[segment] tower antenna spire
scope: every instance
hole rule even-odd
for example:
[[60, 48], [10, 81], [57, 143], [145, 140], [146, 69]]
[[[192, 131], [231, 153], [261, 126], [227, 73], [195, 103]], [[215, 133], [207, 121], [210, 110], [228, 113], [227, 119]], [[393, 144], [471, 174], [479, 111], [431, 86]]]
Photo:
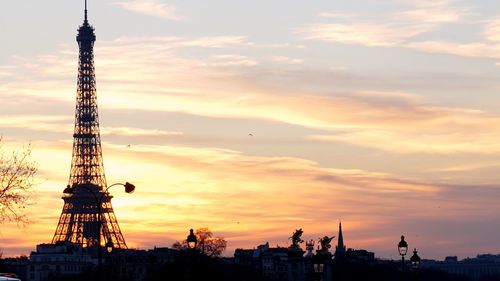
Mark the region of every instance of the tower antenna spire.
[[85, 8], [84, 21], [87, 22], [88, 22], [88, 20], [87, 13], [88, 15], [87, 8], [87, 0], [85, 0]]

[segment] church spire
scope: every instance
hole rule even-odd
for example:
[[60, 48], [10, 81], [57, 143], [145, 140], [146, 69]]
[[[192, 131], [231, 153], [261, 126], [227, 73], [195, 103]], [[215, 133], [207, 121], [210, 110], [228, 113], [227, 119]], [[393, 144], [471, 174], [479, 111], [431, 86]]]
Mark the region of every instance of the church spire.
[[340, 221], [339, 223], [339, 228], [338, 241], [338, 245], [336, 246], [335, 257], [338, 258], [344, 256], [346, 251], [346, 247], [345, 247], [343, 239], [342, 226]]

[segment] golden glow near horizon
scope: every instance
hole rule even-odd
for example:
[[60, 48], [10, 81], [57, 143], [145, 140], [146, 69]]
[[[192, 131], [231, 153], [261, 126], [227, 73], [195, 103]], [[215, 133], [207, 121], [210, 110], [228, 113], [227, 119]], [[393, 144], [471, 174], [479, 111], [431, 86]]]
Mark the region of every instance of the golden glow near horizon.
[[[190, 228], [206, 227], [228, 240], [228, 256], [238, 247], [251, 248], [266, 242], [287, 247], [292, 230], [303, 227], [305, 239], [336, 235], [341, 219], [347, 247], [368, 249], [385, 258], [397, 258], [396, 244], [403, 233], [412, 247], [417, 247], [422, 257], [469, 256], [484, 252], [500, 252], [500, 225], [497, 205], [500, 162], [500, 62], [500, 10], [471, 1], [389, 1], [374, 14], [372, 1], [356, 0], [356, 4], [267, 1], [235, 1], [229, 7], [216, 2], [204, 7], [203, 13], [180, 1], [106, 1], [95, 3], [90, 16], [98, 37], [95, 49], [97, 89], [105, 171], [108, 183], [131, 181], [138, 187], [134, 194], [128, 194], [113, 188], [113, 206], [128, 245], [135, 248], [166, 246], [185, 238]], [[9, 222], [0, 226], [0, 248], [7, 256], [30, 253], [37, 244], [51, 241], [63, 203], [60, 197], [69, 177], [76, 88], [77, 44], [72, 41], [81, 17], [78, 6], [57, 0], [55, 5], [74, 10], [75, 28], [32, 17], [50, 35], [39, 44], [10, 33], [3, 36], [19, 40], [17, 44], [0, 46], [0, 94], [3, 106], [0, 117], [3, 150], [20, 149], [30, 142], [40, 169], [28, 214], [31, 222], [23, 227]], [[11, 17], [2, 9], [0, 17], [16, 23], [13, 30], [32, 30], [34, 24]], [[53, 16], [58, 23], [70, 20], [59, 12]], [[13, 8], [30, 10], [18, 3], [9, 3]], [[289, 12], [281, 13], [285, 4]]]

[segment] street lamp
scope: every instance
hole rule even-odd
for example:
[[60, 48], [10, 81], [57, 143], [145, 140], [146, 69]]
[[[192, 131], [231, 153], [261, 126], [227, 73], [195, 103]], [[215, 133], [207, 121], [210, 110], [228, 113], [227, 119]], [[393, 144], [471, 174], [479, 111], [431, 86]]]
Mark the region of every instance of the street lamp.
[[406, 254], [408, 249], [408, 245], [406, 241], [403, 239], [406, 237], [402, 236], [401, 235], [401, 240], [398, 244], [398, 251], [402, 258], [402, 276], [404, 276], [404, 257]]
[[108, 276], [107, 280], [112, 280], [113, 267], [111, 254], [114, 248], [114, 245], [111, 238], [108, 238], [108, 240], [105, 246], [107, 253], [108, 266], [106, 267], [108, 268], [107, 272]]
[[314, 263], [314, 271], [319, 274], [323, 273], [324, 269], [324, 264], [321, 262], [316, 262], [318, 263]]
[[187, 244], [189, 249], [195, 249], [197, 245], [197, 238], [193, 231], [193, 229], [190, 229], [190, 233], [187, 237]]
[[315, 258], [314, 265], [314, 271], [318, 274], [319, 274], [323, 273], [324, 269], [324, 264], [322, 260], [318, 258], [316, 260]]
[[198, 241], [197, 237], [194, 233], [193, 229], [190, 229], [190, 232], [186, 240], [188, 248], [187, 255], [187, 261], [186, 276], [186, 280], [191, 280], [191, 278], [192, 256], [196, 253], [195, 251]]
[[106, 246], [106, 249], [109, 254], [111, 254], [112, 250], [113, 252], [114, 246], [114, 245], [111, 238], [108, 238], [108, 241], [105, 246]]
[[325, 254], [324, 252], [319, 250], [319, 246], [316, 254], [313, 259], [313, 267], [315, 275], [317, 280], [322, 280], [323, 274], [325, 267], [325, 258], [326, 260]]
[[421, 259], [418, 255], [417, 252], [416, 247], [413, 252], [413, 254], [411, 258], [410, 259], [413, 271], [414, 270], [418, 270], [420, 265]]
[[[115, 186], [120, 185], [124, 187], [126, 193], [133, 193], [135, 189], [135, 185], [128, 182], [124, 183], [115, 183], [107, 187], [106, 189], [102, 190], [96, 185], [92, 184], [81, 184], [73, 185], [72, 187], [68, 185], [64, 190], [63, 193], [68, 194], [74, 194], [76, 188], [82, 188], [88, 191], [92, 196], [95, 200], [97, 207], [98, 218], [97, 221], [97, 228], [99, 232], [98, 236], [99, 234], [97, 246], [98, 250], [98, 262], [99, 272], [102, 273], [102, 247], [101, 243], [102, 223], [102, 216], [101, 212], [102, 204], [105, 195], [109, 194], [108, 191], [111, 187]], [[108, 244], [110, 241], [112, 244], [112, 241], [108, 240]]]

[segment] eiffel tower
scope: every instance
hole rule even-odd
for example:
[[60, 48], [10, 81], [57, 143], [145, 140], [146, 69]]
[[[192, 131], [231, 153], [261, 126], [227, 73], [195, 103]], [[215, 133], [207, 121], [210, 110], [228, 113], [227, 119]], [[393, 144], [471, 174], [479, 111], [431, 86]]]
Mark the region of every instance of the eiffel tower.
[[107, 191], [108, 187], [106, 181], [103, 164], [99, 126], [95, 76], [93, 48], [96, 38], [93, 27], [89, 24], [87, 14], [87, 1], [85, 0], [85, 11], [83, 25], [79, 27], [76, 39], [79, 45], [79, 59], [77, 91], [71, 170], [68, 185], [63, 194], [64, 206], [52, 242], [69, 242], [81, 245], [83, 247], [98, 247], [111, 242], [114, 248], [126, 249], [127, 247], [116, 218], [111, 203], [112, 196]]

